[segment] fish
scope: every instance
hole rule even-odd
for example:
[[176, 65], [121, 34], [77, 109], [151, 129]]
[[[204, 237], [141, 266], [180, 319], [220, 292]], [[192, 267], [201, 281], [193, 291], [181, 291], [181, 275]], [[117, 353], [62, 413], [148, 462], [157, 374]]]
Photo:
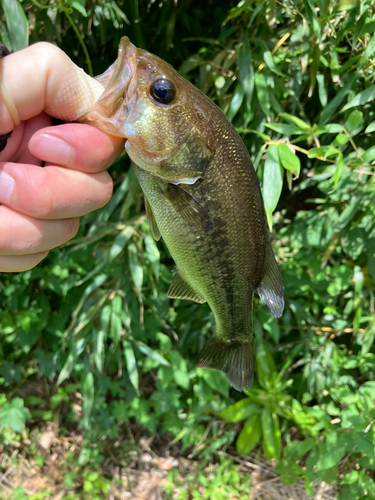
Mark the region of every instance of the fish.
[[100, 128], [106, 132], [126, 139], [125, 147], [145, 197], [145, 208], [152, 235], [158, 241], [162, 237], [176, 263], [176, 271], [167, 294], [172, 299], [185, 299], [201, 304], [207, 302], [214, 315], [216, 326], [215, 334], [204, 346], [197, 359], [196, 366], [224, 371], [230, 384], [238, 391], [251, 389], [254, 373], [254, 335], [252, 321], [254, 291], [258, 293], [275, 317], [280, 317], [284, 307], [283, 289], [280, 272], [269, 241], [260, 185], [248, 152], [241, 138], [220, 109], [196, 87], [185, 79], [169, 64], [155, 55], [134, 46], [126, 36], [120, 40], [117, 60], [97, 79], [106, 89], [85, 117], [85, 121]]

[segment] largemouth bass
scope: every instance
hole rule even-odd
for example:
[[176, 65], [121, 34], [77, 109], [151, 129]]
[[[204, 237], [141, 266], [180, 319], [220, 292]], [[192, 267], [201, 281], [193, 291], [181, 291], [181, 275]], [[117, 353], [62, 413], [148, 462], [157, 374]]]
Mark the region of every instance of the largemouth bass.
[[106, 132], [126, 138], [126, 148], [145, 196], [146, 211], [152, 234], [156, 240], [163, 238], [177, 266], [177, 270], [168, 292], [169, 297], [208, 303], [216, 319], [216, 333], [204, 347], [197, 359], [197, 366], [222, 370], [226, 373], [229, 383], [238, 391], [251, 388], [254, 369], [254, 337], [252, 325], [253, 294], [256, 290], [275, 317], [280, 317], [284, 308], [283, 290], [280, 274], [268, 239], [264, 209], [259, 183], [247, 150], [238, 134], [218, 107], [167, 63], [151, 53], [137, 48], [125, 36], [120, 42], [117, 61], [98, 80], [106, 87], [104, 93], [91, 111], [87, 114], [86, 119]]

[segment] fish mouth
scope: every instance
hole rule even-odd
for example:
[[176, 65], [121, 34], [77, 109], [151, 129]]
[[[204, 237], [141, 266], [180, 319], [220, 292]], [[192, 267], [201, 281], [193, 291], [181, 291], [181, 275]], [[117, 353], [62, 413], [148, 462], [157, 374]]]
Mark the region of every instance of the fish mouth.
[[95, 78], [105, 87], [104, 92], [93, 107], [84, 118], [84, 120], [109, 134], [126, 138], [124, 125], [134, 103], [129, 102], [127, 96], [128, 90], [133, 77], [136, 73], [137, 63], [137, 48], [130, 41], [128, 37], [122, 37], [119, 44], [117, 60], [101, 75]]

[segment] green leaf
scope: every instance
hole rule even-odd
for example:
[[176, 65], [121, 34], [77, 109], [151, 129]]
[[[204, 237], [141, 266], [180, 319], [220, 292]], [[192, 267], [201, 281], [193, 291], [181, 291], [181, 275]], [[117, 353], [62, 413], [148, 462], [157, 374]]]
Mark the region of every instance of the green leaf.
[[29, 500], [30, 497], [26, 494], [25, 490], [20, 486], [16, 486], [13, 490], [12, 488], [12, 500]]
[[8, 31], [13, 51], [18, 51], [23, 49], [27, 47], [29, 42], [28, 31], [28, 21], [21, 5], [18, 0], [2, 0], [2, 2], [5, 14]]
[[343, 435], [339, 436], [337, 432], [332, 431], [327, 435], [322, 452], [319, 454], [319, 458], [316, 464], [319, 470], [329, 469], [336, 465], [343, 457], [346, 451], [350, 451], [352, 447], [351, 442], [347, 440], [347, 435]]
[[145, 247], [146, 251], [146, 255], [151, 265], [156, 279], [160, 278], [159, 277], [160, 261], [160, 253], [154, 238], [146, 234], [144, 238]]
[[237, 60], [239, 71], [239, 79], [249, 107], [252, 99], [254, 87], [254, 70], [253, 66], [249, 42], [246, 38], [238, 51], [238, 60]]
[[372, 146], [362, 154], [362, 159], [363, 159], [365, 163], [371, 163], [375, 158], [375, 146]]
[[128, 246], [129, 260], [129, 266], [132, 280], [139, 293], [142, 289], [143, 277], [143, 271], [142, 267], [139, 262], [138, 256], [137, 249], [136, 245], [132, 243]]
[[256, 73], [255, 78], [255, 86], [257, 94], [259, 104], [264, 114], [269, 120], [271, 119], [270, 106], [270, 100], [267, 82], [265, 77], [263, 73]]
[[369, 14], [367, 10], [368, 9], [366, 9], [359, 19], [356, 20], [352, 41], [352, 46], [355, 46], [360, 35], [362, 35], [363, 30], [367, 20], [369, 16], [367, 15]]
[[371, 56], [372, 56], [375, 51], [375, 35], [374, 33], [364, 52], [361, 57], [360, 63], [359, 66], [361, 67], [367, 65]]
[[255, 414], [256, 413], [260, 413], [260, 408], [258, 404], [252, 402], [252, 399], [246, 398], [239, 401], [233, 405], [227, 408], [219, 413], [219, 417], [229, 422], [238, 422]]
[[265, 51], [263, 55], [264, 62], [265, 64], [271, 71], [280, 76], [284, 76], [278, 69], [275, 63], [271, 53], [270, 51]]
[[85, 8], [86, 2], [86, 0], [66, 0], [67, 2], [68, 3], [85, 17], [87, 17], [87, 13]]
[[203, 379], [206, 383], [212, 390], [221, 394], [226, 397], [228, 397], [229, 387], [228, 381], [226, 376], [224, 372], [216, 370], [209, 370], [201, 368], [197, 368], [197, 375]]
[[234, 7], [230, 10], [228, 15], [223, 22], [223, 26], [230, 20], [235, 18], [239, 16], [248, 6], [252, 4], [252, 0], [242, 0], [238, 3], [237, 7]]
[[341, 178], [343, 171], [344, 163], [342, 154], [340, 154], [338, 158], [336, 164], [336, 168], [333, 177], [335, 187]]
[[83, 404], [84, 424], [86, 428], [88, 428], [89, 422], [89, 417], [90, 417], [94, 402], [94, 396], [95, 392], [94, 385], [94, 378], [91, 372], [86, 375], [83, 385]]
[[142, 342], [141, 341], [133, 340], [134, 343], [141, 352], [152, 359], [157, 362], [161, 365], [168, 366], [170, 366], [170, 364], [164, 357], [154, 350]]
[[281, 123], [265, 123], [264, 125], [272, 130], [273, 130], [278, 133], [288, 136], [295, 135], [302, 135], [306, 134], [306, 131], [302, 130], [298, 127], [292, 125]]
[[361, 128], [360, 126], [362, 122], [363, 118], [363, 114], [360, 110], [355, 110], [350, 113], [350, 114], [347, 119], [345, 125], [349, 133], [351, 134], [359, 128]]
[[293, 441], [289, 442], [284, 451], [284, 457], [288, 457], [294, 461], [301, 460], [305, 454], [313, 448], [315, 444], [315, 440], [313, 438], [309, 438], [302, 441]]
[[265, 162], [263, 176], [263, 195], [265, 210], [270, 228], [272, 228], [272, 214], [276, 207], [281, 194], [283, 182], [283, 171], [280, 162], [278, 148], [276, 145], [269, 145], [267, 152], [267, 156]]
[[94, 358], [97, 369], [100, 373], [103, 371], [104, 357], [104, 342], [106, 337], [106, 333], [102, 330], [97, 331], [96, 329], [93, 329], [94, 349]]
[[315, 4], [314, 0], [304, 0], [304, 2], [306, 13], [315, 34], [318, 38], [319, 40], [320, 34], [320, 30], [319, 23], [316, 10], [315, 9]]
[[125, 246], [131, 237], [134, 231], [134, 229], [132, 226], [128, 226], [120, 232], [115, 238], [111, 247], [109, 251], [109, 255], [108, 256], [109, 262], [112, 262], [123, 250]]
[[[117, 294], [113, 298], [111, 304], [111, 317], [110, 328], [109, 333], [112, 340], [115, 348], [119, 345], [120, 337], [121, 339], [122, 323], [122, 297]], [[107, 317], [104, 318], [107, 320]]]
[[372, 121], [367, 127], [365, 130], [365, 133], [370, 133], [375, 131], [375, 121]]
[[245, 423], [243, 428], [238, 437], [236, 443], [236, 448], [238, 453], [246, 455], [250, 453], [260, 441], [262, 434], [261, 413], [256, 413], [248, 418]]
[[339, 472], [338, 468], [335, 466], [325, 470], [323, 474], [321, 474], [321, 480], [328, 484], [332, 483], [333, 481], [337, 479]]
[[258, 343], [256, 353], [256, 363], [258, 375], [258, 379], [260, 384], [263, 388], [268, 389], [273, 386], [273, 382], [276, 380], [277, 372], [275, 362], [271, 354], [265, 345], [259, 342]]
[[347, 144], [348, 141], [349, 143], [350, 138], [345, 134], [338, 134], [334, 140], [333, 145], [337, 146], [335, 145], [341, 146]]
[[351, 88], [357, 77], [356, 72], [350, 79], [323, 110], [323, 111], [319, 120], [319, 126], [322, 126], [326, 124], [335, 112], [347, 94], [350, 92]]
[[299, 177], [300, 169], [300, 161], [296, 154], [291, 151], [287, 144], [280, 143], [278, 147], [279, 155], [281, 163], [285, 169], [289, 171], [297, 178]]
[[138, 396], [139, 394], [139, 377], [136, 360], [131, 342], [125, 339], [123, 341], [123, 347], [125, 358], [127, 368], [127, 372], [131, 383]]
[[228, 117], [229, 121], [232, 121], [235, 115], [236, 115], [240, 108], [244, 98], [244, 91], [240, 82], [238, 82], [236, 86], [235, 91], [230, 104], [229, 112]]
[[320, 74], [318, 73], [316, 77], [317, 78], [319, 99], [322, 106], [323, 107], [325, 107], [327, 103], [328, 98], [327, 97], [327, 90], [325, 84], [325, 79], [324, 74]]
[[23, 399], [17, 397], [13, 399], [10, 403], [5, 403], [0, 409], [0, 429], [8, 426], [14, 431], [19, 433], [23, 430], [25, 423], [27, 419], [31, 418], [31, 415], [28, 409], [24, 407], [24, 403]]
[[177, 369], [173, 371], [173, 376], [176, 383], [181, 387], [185, 389], [189, 389], [190, 381], [188, 373], [186, 371], [179, 369]]
[[345, 228], [354, 217], [361, 208], [362, 202], [361, 198], [353, 197], [349, 204], [343, 211], [340, 215], [338, 220], [333, 228], [333, 231], [336, 232], [340, 231]]
[[274, 458], [278, 459], [280, 455], [281, 451], [281, 435], [278, 416], [269, 409], [271, 408], [265, 407], [262, 412], [261, 417], [261, 421], [263, 440], [263, 451], [267, 459], [270, 460]]
[[291, 115], [287, 113], [282, 113], [281, 112], [280, 117], [284, 118], [285, 120], [295, 124], [298, 127], [305, 132], [309, 132], [311, 128], [310, 124], [309, 124], [305, 122], [299, 118], [293, 115]]
[[327, 158], [341, 154], [341, 151], [334, 147], [335, 146], [328, 145], [330, 146], [323, 146], [315, 148], [311, 148], [308, 152], [308, 157], [311, 158], [315, 158], [321, 156], [325, 158]]

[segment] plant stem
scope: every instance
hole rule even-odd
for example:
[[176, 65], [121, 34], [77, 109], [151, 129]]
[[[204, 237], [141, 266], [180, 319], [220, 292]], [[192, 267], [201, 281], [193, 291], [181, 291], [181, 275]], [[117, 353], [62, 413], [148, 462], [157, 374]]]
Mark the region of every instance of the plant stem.
[[40, 9], [47, 9], [51, 6], [49, 5], [44, 5], [40, 4], [37, 0], [31, 0], [34, 5]]
[[61, 9], [62, 9], [68, 20], [70, 24], [75, 32], [78, 39], [83, 49], [85, 56], [88, 69], [89, 75], [93, 77], [93, 72], [90, 57], [88, 53], [88, 51], [84, 41], [80, 34], [78, 29], [75, 24], [70, 15], [62, 0], [60, 0]]

